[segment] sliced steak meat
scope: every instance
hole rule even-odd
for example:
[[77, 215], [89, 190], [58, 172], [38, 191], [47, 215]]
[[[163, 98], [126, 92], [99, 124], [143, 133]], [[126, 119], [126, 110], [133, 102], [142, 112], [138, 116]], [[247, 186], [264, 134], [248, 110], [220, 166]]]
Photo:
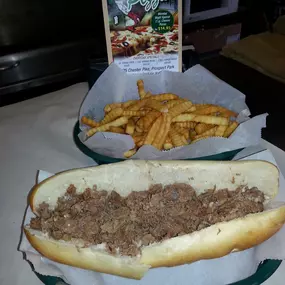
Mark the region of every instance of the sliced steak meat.
[[154, 184], [153, 186], [152, 184], [148, 190], [149, 193], [152, 194], [158, 193], [162, 192], [163, 188], [163, 185], [161, 184]]
[[[76, 194], [76, 187], [72, 184], [67, 188], [66, 193], [67, 194], [68, 194], [72, 196]], [[88, 190], [87, 188], [86, 190]]]
[[38, 217], [34, 218], [31, 218], [30, 225], [31, 228], [37, 230], [42, 230], [42, 228], [41, 219]]
[[155, 242], [156, 238], [155, 240], [155, 237], [148, 233], [149, 234], [144, 235], [141, 240], [143, 245], [147, 246], [148, 245], [154, 242]]
[[136, 209], [134, 208], [140, 209], [144, 208], [143, 207], [146, 203], [148, 204], [149, 193], [146, 191], [143, 191], [139, 192], [131, 192], [125, 199], [126, 205], [131, 209]]
[[131, 193], [125, 197], [120, 196], [117, 192], [98, 191], [96, 186], [87, 189], [82, 193], [78, 194], [73, 184], [69, 186], [64, 196], [59, 198], [55, 210], [50, 210], [47, 203], [40, 204], [37, 210], [38, 217], [31, 219], [30, 225], [31, 229], [40, 230], [48, 234], [54, 239], [68, 241], [72, 239], [82, 239], [86, 246], [105, 243], [108, 251], [113, 254], [119, 253], [123, 255], [135, 256], [140, 253], [141, 247], [173, 237], [198, 231], [219, 222], [228, 221], [252, 213], [263, 212], [264, 194], [256, 188], [239, 187], [236, 191], [210, 189], [197, 196], [195, 191], [190, 185], [179, 183], [163, 187], [161, 184], [152, 185], [149, 190]]
[[43, 202], [43, 204], [42, 202], [37, 210], [42, 218], [47, 219], [51, 217], [51, 211], [49, 211], [49, 205], [47, 203]]
[[258, 191], [258, 188], [254, 187], [249, 189], [247, 188], [245, 188], [243, 192], [242, 190], [242, 194], [245, 199], [252, 201], [256, 203], [263, 203], [264, 201], [264, 194], [260, 191]]
[[181, 183], [179, 183], [175, 184], [169, 185], [164, 188], [163, 195], [166, 200], [176, 202], [182, 203], [187, 201], [192, 200], [193, 197], [196, 197], [196, 193], [194, 189], [189, 185]]

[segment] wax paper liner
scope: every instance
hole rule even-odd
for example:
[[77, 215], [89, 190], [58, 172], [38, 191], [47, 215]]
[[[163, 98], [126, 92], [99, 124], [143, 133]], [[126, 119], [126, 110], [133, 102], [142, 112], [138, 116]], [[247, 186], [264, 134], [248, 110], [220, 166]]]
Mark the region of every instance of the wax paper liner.
[[[152, 269], [146, 274], [142, 280], [133, 280], [107, 274], [103, 274], [95, 272], [72, 267], [54, 262], [43, 257], [35, 250], [31, 247], [24, 234], [21, 243], [20, 250], [26, 253], [26, 258], [32, 262], [36, 271], [44, 275], [49, 275], [62, 277], [65, 281], [71, 285], [79, 285], [83, 284], [88, 285], [155, 285], [159, 284], [170, 285], [184, 285], [192, 283], [196, 285], [219, 285], [232, 283], [245, 278], [253, 274], [256, 270], [260, 262], [268, 258], [275, 259], [285, 259], [285, 230], [284, 226], [281, 230], [267, 241], [256, 247], [244, 251], [231, 254], [221, 258], [209, 260], [202, 260], [188, 265], [188, 264], [171, 268], [158, 268]], [[251, 147], [250, 153], [258, 152], [259, 153], [243, 158], [244, 160], [255, 159], [266, 160], [276, 164], [274, 158], [269, 150], [261, 151], [259, 146], [255, 149]], [[278, 196], [276, 197], [276, 201], [285, 201], [285, 183], [283, 175], [280, 172], [280, 187]], [[41, 171], [39, 173], [39, 182], [53, 174]], [[25, 224], [29, 223], [30, 219], [33, 215], [29, 207], [25, 219]]]
[[[157, 150], [151, 146], [142, 146], [133, 159], [169, 159], [192, 158], [215, 154], [257, 144], [261, 138], [261, 129], [266, 126], [266, 114], [249, 119], [250, 112], [245, 102], [245, 95], [216, 77], [206, 69], [199, 65], [194, 66], [184, 73], [177, 73], [164, 71], [156, 75], [129, 75], [115, 65], [110, 65], [93, 86], [87, 95], [80, 109], [79, 120], [83, 116], [87, 116], [93, 118], [98, 121], [102, 119], [104, 115], [104, 105], [115, 102], [123, 102], [134, 99], [139, 99], [136, 84], [137, 79], [144, 79], [146, 91], [150, 91], [154, 94], [163, 93], [174, 93], [195, 103], [208, 103], [217, 104], [228, 108], [238, 113], [238, 120], [241, 124], [229, 139], [221, 138], [212, 138], [204, 140], [192, 145], [183, 147], [165, 152]], [[112, 133], [108, 132], [98, 133], [86, 140], [85, 132], [86, 128], [81, 123], [80, 127], [82, 131], [79, 135], [80, 140], [90, 149], [100, 154], [117, 158], [124, 158], [124, 152], [134, 147], [134, 143], [131, 136]]]

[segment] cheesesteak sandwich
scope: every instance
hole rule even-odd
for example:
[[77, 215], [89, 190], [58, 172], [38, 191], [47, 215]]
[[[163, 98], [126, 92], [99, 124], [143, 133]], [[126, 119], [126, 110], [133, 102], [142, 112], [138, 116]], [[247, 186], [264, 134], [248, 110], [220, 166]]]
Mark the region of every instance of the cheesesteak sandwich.
[[285, 221], [285, 206], [271, 202], [278, 192], [279, 182], [279, 172], [275, 166], [265, 161], [216, 162], [211, 161], [129, 161], [113, 164], [72, 170], [60, 173], [38, 184], [33, 190], [30, 196], [30, 206], [35, 216], [25, 228], [26, 236], [34, 248], [51, 260], [73, 266], [140, 280], [151, 267], [168, 267], [190, 263], [200, 260], [222, 257], [232, 252], [244, 250], [259, 244], [271, 237], [281, 228]]

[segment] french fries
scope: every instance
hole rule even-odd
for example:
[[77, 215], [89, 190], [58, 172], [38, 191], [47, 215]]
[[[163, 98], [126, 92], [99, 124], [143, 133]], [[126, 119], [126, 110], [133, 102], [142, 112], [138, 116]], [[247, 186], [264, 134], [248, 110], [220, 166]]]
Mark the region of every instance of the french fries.
[[175, 106], [176, 105], [182, 103], [180, 102], [184, 102], [181, 100], [169, 100], [169, 101], [165, 103], [165, 106], [169, 109]]
[[146, 114], [146, 112], [144, 111], [140, 111], [126, 110], [127, 111], [123, 111], [123, 114], [124, 116], [137, 117], [145, 116]]
[[107, 113], [111, 111], [113, 109], [122, 107], [123, 103], [113, 103], [111, 104], [107, 104], [104, 109], [105, 113]]
[[137, 125], [136, 124], [135, 130], [139, 133], [143, 133], [143, 129], [141, 128]]
[[147, 131], [155, 120], [159, 117], [161, 113], [157, 111], [153, 110], [155, 111], [150, 111], [147, 116], [146, 115], [143, 119], [142, 117], [143, 123], [143, 128], [146, 132]]
[[164, 150], [169, 150], [173, 148], [174, 148], [174, 147], [171, 141], [169, 134], [168, 134], [166, 138], [165, 142], [163, 146]]
[[191, 108], [192, 106], [192, 102], [190, 101], [185, 101], [180, 104], [176, 105], [173, 107], [169, 109], [169, 113], [172, 118], [174, 118], [181, 114], [181, 113], [185, 112]]
[[120, 127], [111, 126], [109, 129], [110, 132], [121, 134], [125, 134], [125, 132], [124, 128]]
[[145, 89], [144, 88], [144, 84], [143, 80], [138, 80], [137, 83], [138, 91], [140, 99], [143, 99], [146, 95]]
[[235, 130], [238, 126], [238, 123], [235, 121], [231, 123], [227, 128], [224, 133], [224, 137], [228, 138]]
[[172, 120], [174, 122], [181, 122], [190, 121], [208, 124], [219, 125], [228, 126], [229, 124], [229, 119], [224, 117], [209, 116], [205, 115], [186, 114], [182, 114], [180, 115], [179, 115]]
[[174, 124], [180, 127], [190, 129], [194, 129], [196, 127], [197, 123], [196, 122], [191, 122], [189, 121], [185, 122], [179, 122]]
[[195, 127], [195, 130], [198, 135], [201, 134], [206, 131], [212, 128], [213, 127], [215, 126], [210, 124], [199, 123], [199, 125], [198, 123]]
[[175, 130], [180, 134], [184, 136], [186, 140], [189, 140], [190, 134], [189, 135], [189, 130], [185, 128], [181, 127], [177, 125], [174, 125]]
[[125, 152], [124, 154], [125, 158], [129, 158], [134, 155], [137, 151], [136, 149], [132, 149], [130, 150]]
[[164, 113], [160, 116], [162, 116], [162, 123], [161, 123], [159, 131], [158, 131], [152, 144], [154, 147], [160, 150], [162, 149], [164, 143], [165, 143], [169, 130], [170, 132], [171, 122], [171, 118], [168, 113]]
[[170, 141], [170, 143], [165, 143], [163, 147], [164, 147], [164, 150], [169, 150], [175, 147], [173, 145]]
[[128, 118], [126, 117], [121, 117], [109, 123], [102, 125], [98, 127], [92, 128], [91, 129], [87, 131], [86, 136], [89, 137], [93, 135], [97, 132], [104, 132], [109, 130], [111, 126], [112, 127], [119, 127], [123, 125], [128, 123]]
[[144, 137], [143, 135], [143, 138], [136, 143], [137, 147], [139, 147], [143, 146], [144, 142], [145, 135]]
[[147, 134], [143, 144], [146, 145], [151, 145], [155, 138], [157, 134], [160, 129], [161, 123], [162, 125], [163, 120], [162, 116], [159, 116], [155, 121], [152, 126], [149, 130]]
[[[144, 100], [134, 101], [126, 107], [125, 107], [127, 111], [137, 111], [144, 107], [147, 101], [145, 98]], [[128, 102], [127, 100], [126, 104]]]
[[228, 126], [218, 126], [215, 132], [215, 136], [218, 136], [223, 137], [224, 134]]
[[197, 134], [195, 130], [194, 129], [190, 129], [189, 133], [189, 137], [191, 141], [191, 143], [192, 143], [194, 139]]
[[220, 111], [220, 107], [218, 106], [208, 106], [208, 107], [197, 109], [199, 110], [194, 111], [194, 114], [203, 115], [208, 115], [214, 113], [216, 113]]
[[135, 134], [131, 137], [133, 137], [134, 142], [136, 145], [143, 140], [144, 140], [144, 135], [142, 134], [138, 134], [140, 133], [136, 134], [135, 136]]
[[133, 119], [130, 119], [127, 124], [126, 129], [126, 131], [125, 132], [130, 135], [133, 135], [135, 131], [135, 123]]
[[171, 129], [170, 132], [169, 132], [172, 143], [175, 147], [184, 146], [182, 145], [187, 145], [188, 143], [184, 136], [179, 134], [175, 129]]
[[167, 106], [166, 106], [155, 100], [150, 98], [146, 103], [145, 106], [151, 108], [160, 112], [168, 112], [168, 110]]
[[93, 128], [99, 126], [99, 125], [100, 124], [95, 121], [85, 116], [84, 115], [81, 119], [81, 123]]
[[159, 101], [165, 101], [178, 99], [178, 96], [174, 94], [170, 93], [164, 93], [162, 94], [153, 96], [152, 99]]
[[228, 138], [235, 130], [239, 124], [233, 120], [237, 115], [236, 113], [223, 107], [211, 104], [194, 104], [189, 100], [181, 98], [177, 94], [167, 93], [153, 95], [145, 90], [144, 83], [142, 80], [138, 80], [137, 85], [138, 87], [139, 99], [135, 100], [130, 100], [126, 102], [107, 104], [104, 109], [105, 113], [105, 117], [98, 123], [90, 118], [83, 116], [80, 122], [90, 128], [86, 132], [86, 137], [88, 138], [99, 132], [109, 131], [114, 133], [131, 135], [134, 141], [135, 147], [124, 153], [125, 158], [130, 158], [136, 153], [138, 149], [144, 145], [151, 145], [160, 150], [170, 150], [175, 147], [179, 147], [193, 143], [211, 137], [221, 137]]
[[122, 108], [117, 108], [113, 109], [106, 115], [102, 121], [100, 121], [100, 125], [104, 125], [115, 120], [116, 119], [122, 116], [124, 111]]
[[194, 140], [201, 139], [199, 138], [206, 137], [215, 136], [215, 134], [218, 128], [219, 127], [215, 126], [199, 135], [196, 135], [194, 138]]

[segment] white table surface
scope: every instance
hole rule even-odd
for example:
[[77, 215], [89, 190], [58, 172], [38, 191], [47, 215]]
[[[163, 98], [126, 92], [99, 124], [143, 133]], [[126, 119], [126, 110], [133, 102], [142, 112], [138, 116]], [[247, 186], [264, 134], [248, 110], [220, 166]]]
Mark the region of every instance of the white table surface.
[[[23, 214], [27, 204], [27, 194], [35, 183], [36, 171], [40, 169], [54, 173], [62, 170], [90, 165], [94, 162], [80, 152], [75, 145], [72, 138], [72, 133], [77, 117], [79, 107], [88, 89], [87, 83], [80, 83], [65, 89], [23, 102], [0, 108], [0, 187], [1, 191], [0, 206], [0, 226], [1, 230], [0, 255], [0, 285], [38, 285], [42, 284], [32, 271], [30, 266], [23, 258], [22, 254], [17, 249], [20, 237]], [[285, 175], [285, 152], [265, 141], [263, 145], [271, 150], [281, 170]], [[283, 262], [277, 271], [264, 285], [284, 285], [285, 275], [285, 262]]]

